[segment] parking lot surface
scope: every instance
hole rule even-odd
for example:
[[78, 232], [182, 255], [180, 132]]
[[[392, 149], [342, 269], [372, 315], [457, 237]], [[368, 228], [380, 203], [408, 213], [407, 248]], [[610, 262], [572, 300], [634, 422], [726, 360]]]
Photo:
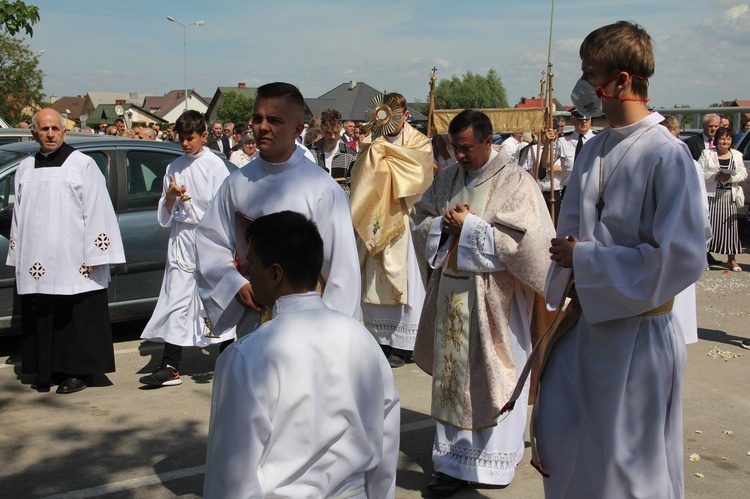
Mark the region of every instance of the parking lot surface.
[[[38, 393], [29, 386], [34, 379], [20, 376], [19, 338], [0, 339], [0, 486], [0, 496], [7, 498], [58, 497], [156, 498], [201, 497], [213, 369], [219, 347], [187, 349], [183, 357], [183, 385], [156, 389], [141, 389], [137, 379], [154, 368], [161, 354], [159, 345], [138, 340], [144, 322], [132, 322], [116, 327], [116, 372], [96, 380], [95, 385], [75, 394]], [[737, 259], [746, 272], [736, 273], [717, 268], [706, 272], [698, 285], [700, 341], [687, 347], [689, 356], [683, 387], [686, 497], [720, 499], [741, 497], [750, 486], [750, 351], [740, 348], [739, 342], [750, 337], [750, 255], [740, 255]], [[430, 379], [412, 363], [393, 371], [402, 397], [401, 444], [396, 498], [420, 498], [432, 472], [430, 452], [435, 428], [429, 416]], [[543, 497], [542, 477], [530, 466], [528, 449], [513, 481], [506, 489], [480, 486], [463, 489], [456, 497], [464, 498]]]

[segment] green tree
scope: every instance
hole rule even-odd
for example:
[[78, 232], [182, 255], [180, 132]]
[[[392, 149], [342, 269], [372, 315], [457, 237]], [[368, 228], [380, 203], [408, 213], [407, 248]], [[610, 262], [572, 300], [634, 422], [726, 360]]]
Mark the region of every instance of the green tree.
[[[693, 114], [683, 114], [680, 121], [680, 125], [681, 129], [687, 129], [694, 128], [693, 119]], [[676, 105], [675, 104], [674, 108], [679, 109], [683, 109], [690, 108], [690, 105], [684, 104]]]
[[[429, 111], [429, 102], [424, 102], [420, 99], [416, 98], [412, 103], [413, 106], [416, 111], [426, 116], [428, 116], [427, 115]], [[429, 101], [429, 96], [428, 99]]]
[[26, 44], [8, 35], [0, 34], [0, 97], [0, 116], [12, 123], [22, 120], [28, 120], [31, 116], [40, 106], [44, 98], [43, 89], [43, 73], [38, 67], [38, 57]]
[[461, 78], [455, 75], [450, 79], [441, 79], [435, 87], [435, 109], [463, 109], [472, 108], [476, 109], [499, 108], [508, 108], [506, 91], [499, 76], [494, 69], [490, 67], [486, 77], [468, 72]]
[[33, 25], [37, 23], [40, 19], [39, 11], [38, 7], [31, 5], [26, 5], [22, 0], [12, 1], [2, 0], [0, 3], [0, 25], [11, 35], [15, 35], [23, 29], [28, 36], [33, 36]]
[[254, 103], [254, 99], [238, 92], [230, 92], [222, 93], [222, 102], [217, 108], [217, 118], [223, 122], [246, 123], [252, 115]]

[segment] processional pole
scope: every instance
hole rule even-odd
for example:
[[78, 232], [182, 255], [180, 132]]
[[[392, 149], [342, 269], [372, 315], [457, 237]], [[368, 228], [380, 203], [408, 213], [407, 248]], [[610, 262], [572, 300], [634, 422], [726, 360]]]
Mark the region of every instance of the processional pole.
[[428, 139], [432, 134], [433, 122], [433, 116], [435, 105], [435, 94], [434, 90], [435, 86], [437, 68], [433, 67], [430, 73], [430, 80], [429, 103], [428, 113], [427, 134]]
[[[554, 0], [552, 0], [551, 5], [550, 30], [549, 35], [548, 55], [547, 76], [547, 81], [546, 124], [546, 128], [551, 129], [553, 125], [554, 104], [553, 93], [553, 79], [554, 75], [552, 71], [551, 54], [554, 13]], [[555, 199], [554, 166], [553, 162], [554, 154], [552, 144], [549, 144], [545, 150], [547, 154], [547, 163], [549, 166], [550, 190], [550, 214], [553, 225], [556, 225], [555, 212], [555, 204], [557, 200]]]
[[[534, 167], [534, 179], [538, 181], [539, 179], [539, 170], [541, 158], [541, 153], [540, 155], [541, 147], [542, 136], [545, 132], [543, 129], [539, 134], [536, 146], [535, 162]], [[541, 74], [540, 85], [540, 90], [538, 98], [541, 103], [545, 97], [545, 92], [546, 72], [542, 70]], [[545, 123], [546, 125], [546, 118]]]

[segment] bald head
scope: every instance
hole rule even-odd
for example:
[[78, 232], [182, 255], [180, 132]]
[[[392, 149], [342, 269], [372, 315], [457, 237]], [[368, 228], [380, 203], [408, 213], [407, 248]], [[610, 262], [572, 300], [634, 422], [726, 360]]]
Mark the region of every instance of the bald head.
[[40, 145], [41, 152], [47, 154], [56, 151], [64, 142], [66, 131], [63, 118], [58, 112], [50, 108], [46, 108], [39, 111], [33, 116], [31, 128], [33, 137]]

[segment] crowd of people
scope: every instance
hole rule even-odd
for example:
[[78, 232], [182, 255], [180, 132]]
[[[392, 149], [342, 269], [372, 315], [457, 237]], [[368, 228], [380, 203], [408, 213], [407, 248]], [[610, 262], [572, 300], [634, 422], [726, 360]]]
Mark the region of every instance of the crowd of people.
[[[426, 487], [435, 496], [451, 496], [470, 483], [508, 486], [524, 453], [529, 391], [536, 397], [532, 416], [532, 462], [543, 475], [546, 497], [683, 497], [681, 385], [686, 343], [696, 340], [694, 285], [715, 253], [727, 255], [732, 270], [741, 270], [734, 257], [741, 252], [736, 219], [744, 200], [740, 184], [748, 176], [730, 130], [716, 114], [704, 117], [703, 135], [683, 143], [674, 136], [680, 125], [647, 109], [648, 81], [655, 67], [651, 37], [635, 23], [619, 22], [590, 32], [580, 49], [583, 74], [573, 91], [572, 134], [563, 135], [563, 121], [536, 137], [518, 132], [497, 147], [490, 118], [480, 111], [467, 109], [453, 117], [447, 133], [431, 140], [410, 125], [405, 97], [395, 92], [383, 96], [401, 114], [392, 130], [371, 129], [329, 109], [305, 126], [304, 101], [296, 86], [278, 82], [260, 86], [248, 125], [206, 121], [199, 112], [186, 111], [163, 138], [180, 143], [185, 154], [168, 166], [158, 209], [158, 224], [171, 229], [164, 277], [157, 306], [141, 337], [164, 343], [160, 365], [139, 382], [154, 388], [179, 385], [182, 348], [221, 344], [213, 385], [204, 497], [393, 497], [399, 449], [400, 401], [391, 370], [413, 361], [432, 377], [431, 414], [437, 425], [432, 451], [435, 474]], [[62, 116], [47, 108], [36, 114], [31, 127], [41, 151], [19, 167], [8, 264], [15, 266], [24, 315], [23, 373], [37, 374], [36, 389], [67, 394], [85, 389], [90, 376], [115, 370], [105, 297], [110, 265], [125, 261], [118, 228], [97, 164], [65, 144]], [[53, 251], [55, 238], [74, 228], [77, 232], [64, 259]], [[591, 129], [591, 118], [604, 114], [609, 126], [596, 135]], [[539, 355], [541, 368], [532, 391], [528, 368]], [[143, 126], [136, 135], [153, 141], [154, 129]], [[128, 134], [124, 121], [103, 133]], [[240, 168], [229, 174], [218, 152]], [[42, 213], [56, 229], [32, 223]], [[81, 213], [61, 209], [73, 198]], [[532, 338], [546, 346], [532, 351]]]

